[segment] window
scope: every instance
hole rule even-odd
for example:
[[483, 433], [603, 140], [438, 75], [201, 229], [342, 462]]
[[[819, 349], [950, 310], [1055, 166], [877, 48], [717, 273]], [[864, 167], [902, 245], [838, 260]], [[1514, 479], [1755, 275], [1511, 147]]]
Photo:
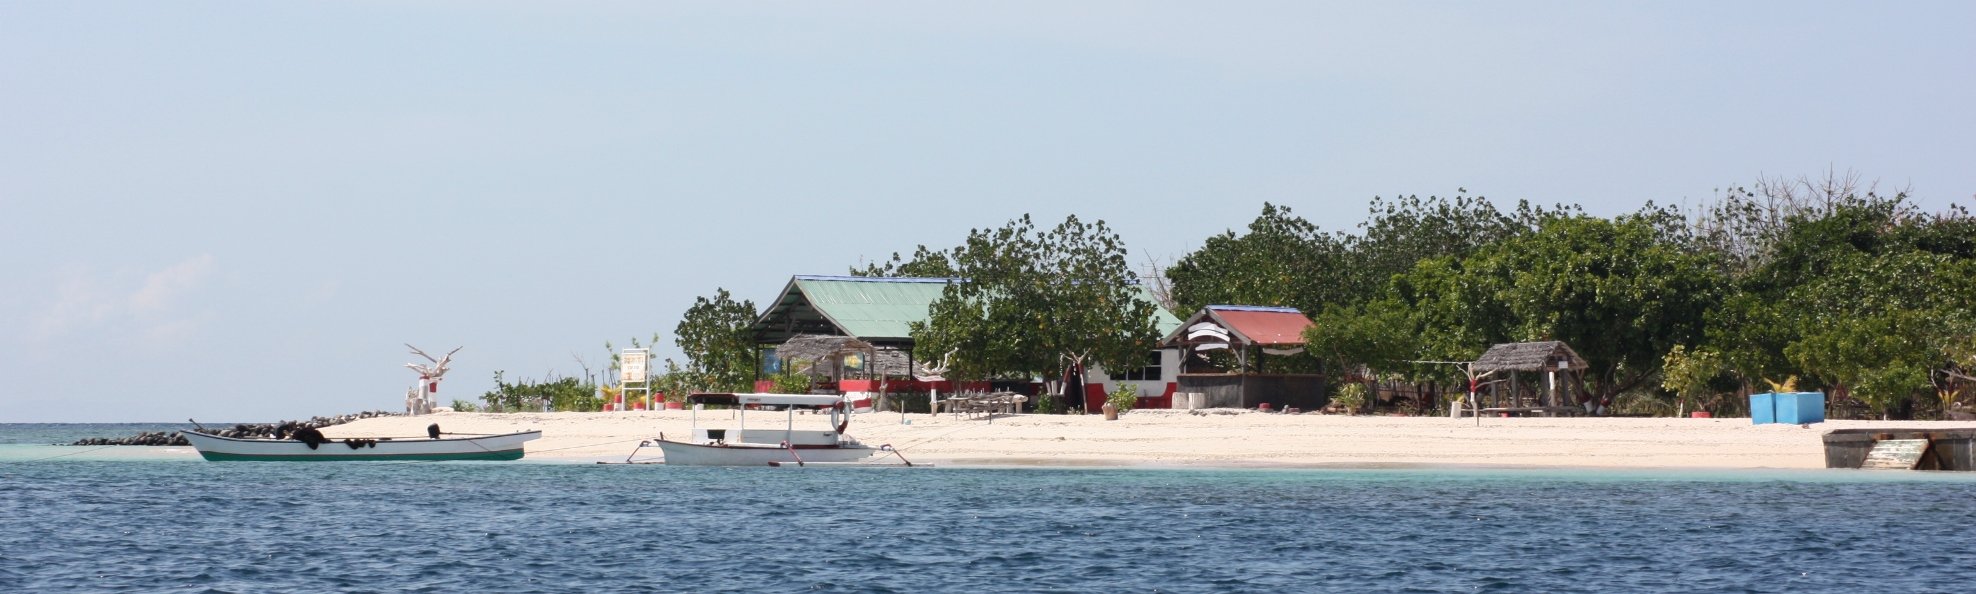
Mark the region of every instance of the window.
[[1144, 367], [1133, 369], [1126, 372], [1119, 379], [1129, 381], [1158, 381], [1162, 379], [1161, 367], [1163, 351], [1155, 350], [1150, 352]]

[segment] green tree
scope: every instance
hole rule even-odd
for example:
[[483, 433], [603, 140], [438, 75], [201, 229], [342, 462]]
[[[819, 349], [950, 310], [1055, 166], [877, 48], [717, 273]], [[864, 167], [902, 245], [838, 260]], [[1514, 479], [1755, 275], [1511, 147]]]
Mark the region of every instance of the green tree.
[[1719, 353], [1705, 349], [1688, 350], [1685, 345], [1677, 345], [1663, 357], [1662, 388], [1675, 393], [1682, 400], [1682, 408], [1700, 409], [1712, 393], [1715, 379], [1722, 375], [1725, 366]]
[[734, 301], [728, 290], [718, 289], [714, 298], [698, 297], [694, 305], [687, 310], [675, 330], [675, 343], [689, 360], [685, 368], [691, 378], [704, 383], [686, 388], [724, 391], [748, 391], [755, 374], [758, 354], [750, 328], [759, 315], [752, 301]]
[[1209, 304], [1287, 306], [1315, 312], [1325, 303], [1346, 298], [1332, 291], [1340, 285], [1328, 278], [1342, 266], [1343, 248], [1336, 238], [1323, 233], [1307, 220], [1293, 215], [1290, 208], [1265, 203], [1261, 213], [1241, 236], [1232, 231], [1208, 238], [1201, 248], [1181, 258], [1164, 272], [1171, 282], [1170, 295], [1176, 307], [1175, 315], [1184, 317]]
[[1548, 219], [1579, 212], [1580, 207], [1563, 205], [1546, 208], [1520, 201], [1511, 212], [1503, 212], [1484, 196], [1468, 196], [1464, 188], [1452, 197], [1429, 196], [1425, 198], [1409, 195], [1389, 200], [1375, 196], [1369, 208], [1368, 219], [1360, 225], [1360, 234], [1345, 239], [1349, 255], [1345, 267], [1333, 275], [1329, 282], [1339, 285], [1358, 300], [1370, 299], [1380, 294], [1395, 276], [1408, 273], [1420, 262], [1434, 258], [1449, 257], [1460, 260], [1498, 242], [1532, 232]]
[[1066, 359], [1120, 370], [1139, 363], [1156, 338], [1155, 305], [1140, 299], [1121, 239], [1102, 222], [1086, 223], [1073, 216], [1048, 231], [1039, 231], [1028, 214], [998, 229], [973, 229], [964, 244], [951, 251], [956, 281], [948, 285], [930, 308], [928, 321], [912, 325], [917, 357], [932, 362], [953, 351], [950, 377], [981, 378], [1009, 375], [1052, 377], [1063, 370]]
[[949, 254], [943, 251], [933, 250], [924, 245], [919, 245], [910, 260], [905, 260], [896, 252], [892, 254], [889, 261], [868, 264], [863, 268], [852, 267], [849, 272], [852, 276], [883, 277], [952, 278], [956, 276], [955, 267]]
[[1608, 399], [1643, 384], [1659, 371], [1663, 355], [1679, 344], [1694, 344], [1704, 336], [1706, 310], [1720, 302], [1726, 280], [1710, 255], [1673, 237], [1664, 212], [1649, 207], [1641, 213], [1608, 220], [1583, 215], [1553, 218], [1534, 233], [1505, 241], [1477, 256], [1475, 283], [1494, 283], [1496, 296], [1516, 321], [1516, 340], [1562, 340], [1587, 359], [1597, 395]]
[[1398, 372], [1411, 377], [1415, 366], [1407, 362], [1421, 358], [1426, 350], [1407, 307], [1396, 300], [1389, 298], [1358, 305], [1334, 305], [1313, 317], [1314, 324], [1305, 330], [1304, 338], [1310, 354], [1330, 363], [1329, 369], [1338, 370], [1337, 379], [1347, 381], [1360, 370]]

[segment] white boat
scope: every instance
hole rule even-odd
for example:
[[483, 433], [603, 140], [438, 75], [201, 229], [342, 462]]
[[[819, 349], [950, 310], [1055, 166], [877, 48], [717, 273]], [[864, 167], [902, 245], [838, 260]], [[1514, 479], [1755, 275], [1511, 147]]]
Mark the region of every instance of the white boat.
[[[828, 464], [860, 461], [881, 451], [850, 438], [843, 433], [850, 420], [841, 396], [744, 393], [691, 394], [687, 400], [693, 411], [692, 439], [688, 441], [670, 440], [662, 436], [656, 443], [663, 453], [666, 465], [705, 466], [758, 466], [820, 463]], [[703, 428], [698, 425], [699, 405], [734, 405], [738, 427], [733, 428]], [[750, 409], [760, 410], [769, 407], [780, 407], [787, 412], [786, 426], [747, 428], [746, 416]], [[829, 412], [829, 430], [797, 430], [794, 426], [798, 409]]]
[[245, 439], [224, 437], [184, 430], [182, 434], [204, 459], [214, 461], [343, 461], [366, 460], [518, 460], [524, 456], [523, 443], [540, 437], [540, 431], [480, 436], [440, 438], [376, 438], [333, 439], [311, 446], [303, 441], [292, 439]]

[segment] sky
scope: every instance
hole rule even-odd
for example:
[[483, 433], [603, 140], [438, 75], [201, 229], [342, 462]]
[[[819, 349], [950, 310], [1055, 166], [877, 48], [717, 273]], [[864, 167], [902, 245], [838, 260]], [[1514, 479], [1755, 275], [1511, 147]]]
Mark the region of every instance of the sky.
[[1575, 203], [1600, 216], [1631, 212], [1647, 202], [1697, 204], [1734, 185], [1847, 171], [1911, 193], [1926, 210], [1976, 203], [1976, 3], [1734, 2], [108, 2], [0, 1], [0, 345], [0, 422], [261, 421], [402, 408], [413, 344], [434, 354], [462, 347], [438, 397], [476, 400], [500, 369], [511, 379], [583, 374], [609, 365], [605, 344], [661, 336], [657, 357], [679, 357], [671, 331], [694, 299], [725, 287], [741, 300], [771, 301], [793, 274], [832, 274], [924, 244], [941, 249], [1027, 213], [1046, 226], [1072, 214], [1114, 226], [1140, 266], [1181, 258], [1214, 234], [1243, 227], [1273, 201], [1329, 230], [1352, 231], [1374, 196], [1474, 194], [1498, 202]]

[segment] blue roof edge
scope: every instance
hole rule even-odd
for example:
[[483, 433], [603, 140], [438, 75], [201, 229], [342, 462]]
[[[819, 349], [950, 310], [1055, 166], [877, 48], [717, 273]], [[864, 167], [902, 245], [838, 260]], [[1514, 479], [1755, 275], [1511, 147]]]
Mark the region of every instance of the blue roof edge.
[[1216, 304], [1218, 305], [1207, 305], [1206, 309], [1221, 311], [1240, 311], [1259, 312], [1282, 313], [1303, 313], [1299, 309], [1291, 307], [1273, 306], [1235, 305]]
[[795, 275], [793, 280], [814, 281], [876, 282], [885, 283], [939, 283], [943, 284], [952, 282], [959, 279], [916, 277], [874, 277], [852, 276], [814, 275]]
[[[826, 275], [794, 275], [793, 280], [814, 281], [869, 282], [894, 283], [939, 283], [943, 284], [966, 280], [958, 278], [924, 277], [877, 277]], [[1132, 279], [1125, 282], [1129, 286], [1138, 286], [1142, 284], [1138, 279]]]

